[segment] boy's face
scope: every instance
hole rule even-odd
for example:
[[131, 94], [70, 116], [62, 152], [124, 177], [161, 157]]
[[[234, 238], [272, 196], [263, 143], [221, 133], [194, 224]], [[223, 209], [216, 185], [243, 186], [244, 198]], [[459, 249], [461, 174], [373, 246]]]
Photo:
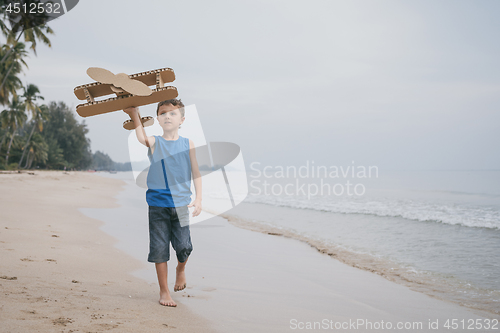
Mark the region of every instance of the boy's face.
[[165, 130], [171, 130], [178, 129], [180, 125], [185, 121], [185, 117], [181, 117], [180, 111], [178, 107], [171, 104], [161, 105], [158, 111], [157, 119], [161, 127]]

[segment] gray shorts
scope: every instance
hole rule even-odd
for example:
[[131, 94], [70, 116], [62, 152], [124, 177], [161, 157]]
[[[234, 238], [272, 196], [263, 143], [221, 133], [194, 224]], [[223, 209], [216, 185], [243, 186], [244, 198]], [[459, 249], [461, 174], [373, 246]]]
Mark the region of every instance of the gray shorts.
[[148, 262], [161, 263], [170, 260], [170, 241], [176, 253], [177, 259], [181, 262], [185, 262], [193, 249], [191, 241], [189, 225], [189, 212], [187, 206], [179, 207], [161, 207], [149, 206], [149, 223], [150, 245], [150, 251], [148, 257]]

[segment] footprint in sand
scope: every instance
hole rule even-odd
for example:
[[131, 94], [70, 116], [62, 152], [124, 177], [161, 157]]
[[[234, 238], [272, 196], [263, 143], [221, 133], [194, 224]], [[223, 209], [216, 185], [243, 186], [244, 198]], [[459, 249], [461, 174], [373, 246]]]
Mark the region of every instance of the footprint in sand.
[[115, 328], [119, 326], [120, 325], [114, 324], [110, 324], [104, 323], [102, 324], [97, 324], [100, 326], [104, 329], [106, 330], [110, 330]]
[[165, 326], [169, 328], [176, 328], [176, 327], [171, 325], [165, 324], [162, 325]]
[[22, 310], [20, 311], [28, 314], [37, 314], [35, 310], [30, 310], [32, 311], [28, 310]]
[[101, 319], [105, 316], [101, 314], [97, 314], [93, 313], [92, 315], [91, 313], [91, 319], [95, 320], [97, 319]]
[[216, 289], [217, 288], [210, 287], [206, 287], [201, 289], [203, 291], [212, 292], [210, 291], [215, 291]]
[[56, 319], [55, 319], [52, 321], [54, 325], [59, 325], [66, 326], [68, 323], [72, 323], [73, 321], [71, 318], [67, 318], [61, 317]]

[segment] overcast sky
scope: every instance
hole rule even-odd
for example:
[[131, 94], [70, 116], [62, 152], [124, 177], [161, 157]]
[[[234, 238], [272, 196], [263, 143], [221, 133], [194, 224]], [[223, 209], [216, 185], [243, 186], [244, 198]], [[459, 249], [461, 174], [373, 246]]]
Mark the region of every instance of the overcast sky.
[[[73, 87], [94, 81], [85, 74], [88, 67], [103, 67], [115, 73], [124, 72], [129, 74], [165, 67], [173, 68], [177, 78], [173, 83], [185, 104], [196, 104], [207, 141], [227, 141], [240, 145], [247, 165], [257, 161], [264, 165], [304, 165], [308, 159], [319, 165], [376, 165], [381, 169], [500, 169], [500, 42], [500, 2], [496, 0], [468, 1], [354, 1], [273, 1], [173, 1], [83, 0], [67, 14], [49, 24], [57, 34], [51, 36], [52, 48], [39, 46], [37, 57], [30, 55], [24, 82], [37, 84], [47, 101], [63, 101], [74, 109], [81, 102], [73, 95]], [[128, 160], [127, 133], [120, 124], [128, 117], [120, 111], [85, 119], [94, 151], [101, 150], [120, 163]], [[154, 115], [156, 106], [141, 107], [142, 115]]]

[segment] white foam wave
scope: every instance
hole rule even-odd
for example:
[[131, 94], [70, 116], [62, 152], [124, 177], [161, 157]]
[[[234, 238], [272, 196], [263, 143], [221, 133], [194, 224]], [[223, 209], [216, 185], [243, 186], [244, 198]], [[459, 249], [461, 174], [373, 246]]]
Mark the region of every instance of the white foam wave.
[[245, 201], [249, 202], [269, 204], [276, 206], [280, 206], [303, 209], [309, 209], [336, 213], [351, 214], [360, 214], [373, 215], [383, 217], [401, 217], [406, 219], [427, 222], [438, 222], [453, 225], [460, 225], [470, 227], [481, 227], [495, 229], [500, 229], [500, 211], [492, 207], [485, 207], [468, 205], [446, 204], [438, 204], [429, 202], [410, 200], [396, 200], [392, 199], [380, 200], [367, 200], [345, 199], [333, 201], [319, 200], [315, 201], [307, 200], [301, 200], [296, 198], [269, 196], [262, 196], [250, 195]]

